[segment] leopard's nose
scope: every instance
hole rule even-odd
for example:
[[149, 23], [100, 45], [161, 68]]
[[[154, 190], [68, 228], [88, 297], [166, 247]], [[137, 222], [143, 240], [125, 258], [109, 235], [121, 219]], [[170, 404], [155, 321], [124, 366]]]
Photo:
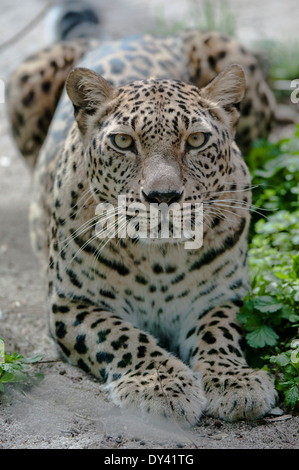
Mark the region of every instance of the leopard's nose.
[[158, 192], [160, 191], [151, 191], [147, 194], [143, 189], [142, 194], [147, 203], [165, 203], [168, 205], [170, 205], [181, 200], [183, 194], [183, 190], [181, 191], [173, 190], [175, 191]]

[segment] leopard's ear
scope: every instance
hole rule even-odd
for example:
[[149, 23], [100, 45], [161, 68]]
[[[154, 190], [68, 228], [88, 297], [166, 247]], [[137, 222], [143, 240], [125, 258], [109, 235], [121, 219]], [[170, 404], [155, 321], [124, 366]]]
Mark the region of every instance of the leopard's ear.
[[116, 92], [112, 85], [107, 82], [104, 78], [95, 72], [86, 68], [76, 68], [70, 72], [67, 80], [66, 87], [67, 93], [73, 104], [75, 115], [80, 131], [84, 134], [86, 130], [86, 119], [88, 115], [92, 115], [99, 109], [115, 96]]
[[220, 73], [205, 87], [201, 91], [201, 95], [217, 106], [221, 106], [226, 111], [232, 115], [230, 121], [233, 128], [236, 123], [240, 113], [240, 104], [244, 96], [246, 89], [246, 81], [244, 69], [239, 64], [234, 64], [227, 67]]
[[114, 96], [114, 88], [101, 76], [95, 72], [86, 68], [76, 68], [69, 73], [66, 86], [67, 92], [74, 106], [83, 109], [91, 109], [95, 106], [100, 106], [104, 102], [110, 99]]

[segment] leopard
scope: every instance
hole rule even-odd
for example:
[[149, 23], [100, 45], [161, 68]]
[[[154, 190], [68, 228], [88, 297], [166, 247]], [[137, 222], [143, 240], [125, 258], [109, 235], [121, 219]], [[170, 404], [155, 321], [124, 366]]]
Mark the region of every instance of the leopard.
[[[116, 406], [157, 418], [171, 419], [183, 426], [195, 426], [204, 415], [231, 422], [257, 419], [268, 413], [275, 405], [277, 398], [273, 377], [265, 370], [253, 369], [248, 365], [244, 350], [244, 330], [237, 317], [249, 288], [248, 263], [248, 236], [251, 202], [251, 178], [243, 156], [257, 138], [267, 136], [273, 124], [275, 100], [254, 56], [234, 38], [212, 31], [187, 30], [171, 36], [141, 35], [103, 41], [95, 37], [61, 40], [26, 59], [12, 74], [6, 88], [6, 101], [13, 139], [32, 171], [32, 198], [30, 208], [31, 239], [46, 285], [49, 332], [65, 360], [94, 376]], [[149, 220], [152, 208], [162, 205], [168, 209], [170, 228], [167, 238], [162, 236], [161, 221], [154, 223], [154, 236], [141, 236], [140, 223]], [[175, 237], [174, 218], [169, 214], [174, 204], [178, 209], [178, 219], [182, 220], [184, 207], [188, 205], [191, 230], [180, 237]], [[202, 234], [201, 243], [193, 245], [196, 230]], [[125, 199], [125, 211], [119, 210], [119, 195]], [[140, 219], [134, 210], [141, 205], [144, 209]], [[201, 207], [201, 218], [196, 218], [195, 207]], [[130, 225], [132, 233], [125, 229]]]

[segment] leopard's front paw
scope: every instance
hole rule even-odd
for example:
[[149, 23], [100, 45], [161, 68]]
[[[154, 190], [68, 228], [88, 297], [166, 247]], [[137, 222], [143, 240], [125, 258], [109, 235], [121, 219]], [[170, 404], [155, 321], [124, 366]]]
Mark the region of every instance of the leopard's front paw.
[[166, 369], [163, 367], [144, 372], [137, 375], [136, 372], [128, 373], [108, 385], [108, 390], [114, 403], [122, 407], [136, 408], [153, 416], [167, 418], [171, 418], [182, 425], [187, 426], [193, 426], [198, 422], [206, 406], [206, 398], [203, 389], [201, 379], [188, 368], [180, 369], [173, 368], [169, 362]]
[[208, 401], [207, 408], [207, 414], [228, 421], [235, 421], [244, 419], [249, 420], [253, 420], [261, 417], [271, 410], [275, 404], [277, 393], [274, 387], [274, 379], [266, 371], [260, 370], [254, 370], [247, 367], [238, 369], [226, 370], [216, 375], [207, 373], [204, 378], [205, 390]]

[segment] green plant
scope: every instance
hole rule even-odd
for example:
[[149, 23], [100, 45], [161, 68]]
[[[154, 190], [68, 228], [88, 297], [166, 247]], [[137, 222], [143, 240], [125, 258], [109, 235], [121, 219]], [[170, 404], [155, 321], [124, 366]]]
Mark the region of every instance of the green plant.
[[276, 389], [281, 392], [284, 398], [286, 405], [293, 409], [298, 405], [299, 401], [299, 340], [295, 340], [288, 344], [285, 352], [280, 352], [279, 348], [276, 349], [276, 354], [267, 358], [272, 366], [273, 365], [276, 378]]
[[296, 124], [293, 137], [283, 139], [275, 143], [260, 140], [255, 143], [250, 153], [246, 158], [247, 163], [252, 176], [252, 182], [253, 186], [257, 187], [253, 192], [253, 202], [255, 206], [275, 210], [291, 210], [299, 207], [299, 124]]
[[[251, 348], [263, 348], [269, 346], [275, 346], [292, 326], [297, 326], [299, 321], [299, 317], [288, 304], [280, 301], [274, 296], [258, 296], [250, 297], [248, 296], [243, 305], [238, 316], [240, 321], [243, 323], [247, 331], [246, 337], [248, 344]], [[276, 330], [280, 333], [280, 337], [276, 331]]]
[[[293, 136], [273, 144], [267, 141], [258, 141], [247, 158], [252, 177], [254, 206], [260, 209], [254, 213], [250, 236], [249, 253], [250, 291], [244, 300], [244, 304], [237, 318], [244, 325], [248, 361], [252, 366], [263, 367], [275, 373], [276, 387], [287, 406], [294, 408], [299, 406], [299, 356], [298, 352], [299, 322], [299, 207], [299, 127], [297, 125]], [[266, 219], [261, 216], [263, 209], [268, 209]]]
[[32, 368], [31, 365], [37, 363], [42, 359], [43, 355], [39, 354], [28, 358], [26, 358], [21, 355], [16, 353], [12, 353], [4, 352], [4, 342], [2, 338], [0, 338], [1, 350], [2, 354], [0, 354], [0, 393], [5, 392], [5, 384], [11, 383], [24, 385], [27, 386], [38, 384], [43, 378], [43, 374], [37, 372], [37, 373], [32, 372]]

